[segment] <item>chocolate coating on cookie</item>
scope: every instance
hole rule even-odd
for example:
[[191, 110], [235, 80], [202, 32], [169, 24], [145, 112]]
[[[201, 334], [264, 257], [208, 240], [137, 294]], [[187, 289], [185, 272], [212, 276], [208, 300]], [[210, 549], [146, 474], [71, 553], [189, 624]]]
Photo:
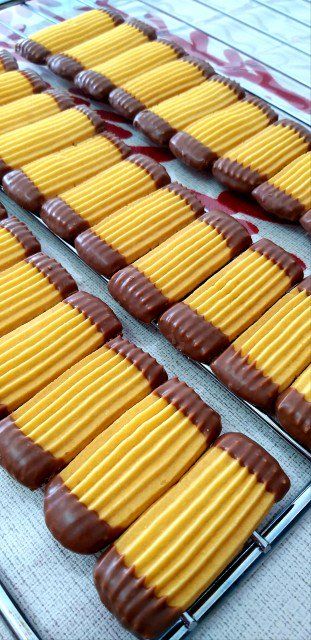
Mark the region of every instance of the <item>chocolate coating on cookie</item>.
[[122, 333], [122, 325], [110, 307], [99, 298], [89, 293], [83, 291], [79, 291], [65, 299], [65, 302], [72, 307], [77, 309], [96, 326], [97, 331], [102, 332], [105, 342]]
[[102, 75], [102, 74], [91, 69], [83, 70], [76, 74], [74, 81], [75, 86], [86, 95], [91, 97], [99, 101], [106, 101], [110, 92], [115, 88], [114, 83], [106, 76]]
[[123, 255], [103, 240], [91, 229], [88, 229], [76, 237], [74, 244], [79, 256], [98, 273], [107, 277], [111, 277], [114, 273], [127, 266], [127, 261]]
[[219, 379], [234, 393], [245, 400], [267, 411], [273, 410], [279, 391], [278, 385], [269, 377], [264, 375], [260, 369], [256, 368], [255, 364], [248, 361], [248, 355], [244, 356], [231, 345], [211, 365], [213, 370]]
[[297, 289], [299, 291], [304, 291], [308, 294], [306, 295], [311, 295], [311, 275], [309, 275], [301, 282], [298, 284]]
[[73, 97], [66, 91], [62, 91], [54, 89], [50, 89], [44, 92], [52, 97], [53, 97], [58, 106], [60, 111], [62, 111], [66, 110], [75, 106], [75, 103]]
[[15, 422], [13, 416], [9, 416], [0, 421], [0, 464], [19, 482], [31, 489], [35, 489], [39, 487], [48, 479], [64, 467], [66, 463], [63, 459], [57, 459], [50, 453], [45, 450], [22, 432]]
[[16, 60], [12, 54], [8, 51], [4, 49], [0, 50], [0, 61], [2, 68], [5, 71], [10, 71], [18, 69], [18, 65]]
[[242, 164], [224, 157], [225, 158], [219, 158], [214, 164], [212, 170], [214, 177], [227, 187], [231, 188], [242, 193], [249, 193], [262, 182], [267, 179], [268, 176], [262, 175], [257, 170], [252, 170], [248, 167], [244, 167]]
[[0, 220], [2, 220], [6, 218], [7, 218], [7, 211], [3, 204], [0, 201]]
[[288, 387], [278, 398], [276, 405], [276, 412], [278, 420], [285, 430], [288, 433], [301, 444], [309, 450], [311, 450], [311, 403], [298, 391], [292, 387]]
[[33, 93], [40, 93], [45, 90], [48, 89], [48, 83], [43, 80], [39, 74], [34, 71], [30, 69], [24, 69], [19, 72], [31, 83], [33, 89]]
[[151, 158], [143, 154], [138, 153], [136, 154], [132, 154], [128, 157], [128, 161], [129, 161], [145, 170], [149, 174], [153, 180], [157, 189], [165, 186], [170, 183], [170, 177], [164, 166], [159, 163]]
[[113, 297], [130, 313], [138, 319], [146, 323], [149, 323], [167, 308], [171, 303], [153, 283], [141, 272], [133, 265], [129, 265], [113, 275], [109, 282], [108, 288]]
[[193, 212], [195, 217], [198, 218], [202, 216], [204, 212], [204, 206], [195, 195], [191, 190], [185, 187], [181, 184], [177, 182], [173, 182], [167, 186], [167, 190], [172, 191], [181, 198], [186, 201], [186, 202]]
[[157, 33], [155, 28], [148, 24], [138, 19], [131, 17], [125, 20], [126, 23], [134, 27], [138, 30], [142, 32], [149, 40], [155, 40], [157, 36]]
[[310, 236], [311, 236], [311, 210], [308, 210], [300, 219], [300, 223]]
[[100, 557], [95, 566], [94, 579], [99, 596], [104, 605], [115, 615], [124, 627], [146, 639], [152, 639], [158, 636], [178, 619], [182, 612], [178, 609], [169, 605], [165, 597], [157, 597], [155, 589], [147, 586], [144, 577], [138, 577], [133, 566], [127, 566], [124, 557], [118, 553], [117, 548], [113, 546]]
[[40, 244], [35, 237], [24, 223], [14, 216], [10, 217], [0, 223], [0, 226], [8, 231], [20, 242], [24, 249], [25, 257], [38, 253], [41, 249]]
[[221, 430], [221, 420], [219, 414], [209, 407], [192, 388], [188, 386], [185, 382], [180, 381], [176, 376], [157, 388], [154, 392], [157, 396], [165, 399], [188, 418], [202, 433], [206, 439], [208, 447], [218, 437]]
[[99, 115], [98, 111], [92, 109], [84, 105], [80, 105], [75, 107], [77, 110], [83, 112], [88, 118], [91, 122], [94, 127], [94, 133], [98, 133], [105, 130], [106, 124], [102, 117]]
[[57, 75], [63, 78], [68, 79], [73, 79], [77, 73], [81, 72], [85, 67], [77, 60], [68, 55], [61, 53], [50, 55], [47, 56], [46, 62], [50, 70]]
[[290, 119], [284, 119], [279, 121], [280, 125], [288, 127], [294, 131], [298, 134], [300, 138], [304, 139], [308, 146], [306, 151], [311, 149], [311, 132], [308, 128], [297, 122]]
[[248, 248], [252, 243], [251, 236], [245, 227], [234, 217], [219, 210], [214, 210], [206, 212], [202, 215], [201, 220], [215, 228], [223, 237], [226, 241], [227, 246], [231, 249], [231, 258], [232, 258]]
[[281, 500], [288, 491], [290, 487], [290, 480], [274, 457], [268, 453], [265, 449], [242, 433], [226, 433], [218, 438], [214, 445], [227, 452], [233, 458], [237, 460], [242, 467], [246, 467], [250, 473], [256, 475], [257, 481], [264, 484], [266, 491], [273, 493], [275, 498], [275, 502]]
[[174, 305], [161, 316], [158, 323], [159, 328], [161, 332], [171, 343], [176, 348], [186, 355], [197, 361], [209, 363], [222, 351], [227, 348], [230, 343], [226, 335], [218, 328], [184, 303], [181, 302]]
[[281, 247], [270, 240], [265, 238], [264, 238], [250, 246], [251, 250], [256, 251], [270, 260], [286, 273], [290, 280], [291, 284], [294, 284], [300, 281], [303, 277], [303, 269], [294, 256], [286, 251]]
[[111, 349], [125, 358], [138, 369], [139, 369], [147, 380], [151, 388], [155, 390], [158, 386], [163, 384], [167, 379], [167, 375], [163, 367], [149, 354], [143, 351], [134, 344], [118, 335], [117, 337], [107, 343], [107, 348]]
[[305, 211], [305, 206], [300, 201], [267, 181], [256, 187], [252, 192], [252, 195], [262, 208], [268, 212], [282, 219], [290, 221], [298, 221]]
[[120, 536], [124, 530], [122, 527], [113, 527], [99, 517], [96, 511], [85, 506], [78, 498], [75, 494], [71, 492], [63, 481], [59, 474], [48, 483], [45, 493], [44, 505], [45, 521], [47, 526], [53, 535], [63, 546], [72, 551], [77, 553], [86, 554], [95, 553]]
[[[61, 197], [55, 197], [47, 200], [43, 205], [40, 212], [40, 215], [42, 219], [51, 230], [57, 235], [69, 242], [72, 243], [76, 237], [84, 231], [89, 228], [89, 224], [87, 220], [74, 211]], [[35, 200], [35, 192], [33, 195], [33, 202], [37, 204], [39, 200]]]
[[114, 109], [121, 115], [129, 120], [133, 120], [137, 113], [142, 110], [146, 108], [144, 104], [134, 97], [129, 93], [120, 87], [118, 87], [109, 92], [109, 102]]
[[20, 206], [34, 213], [39, 212], [41, 206], [44, 201], [44, 197], [39, 190], [23, 171], [18, 169], [16, 170], [10, 171], [4, 175], [2, 185], [6, 193]]
[[172, 153], [185, 164], [200, 171], [208, 168], [217, 157], [217, 153], [189, 134], [181, 131], [176, 134], [170, 139], [169, 146]]
[[62, 265], [52, 258], [41, 252], [26, 259], [26, 262], [31, 264], [43, 274], [48, 280], [59, 292], [62, 298], [64, 299], [70, 295], [77, 291], [77, 284], [73, 278]]
[[36, 64], [44, 64], [48, 55], [51, 53], [47, 48], [40, 44], [30, 38], [20, 40], [15, 47], [16, 52], [26, 59]]

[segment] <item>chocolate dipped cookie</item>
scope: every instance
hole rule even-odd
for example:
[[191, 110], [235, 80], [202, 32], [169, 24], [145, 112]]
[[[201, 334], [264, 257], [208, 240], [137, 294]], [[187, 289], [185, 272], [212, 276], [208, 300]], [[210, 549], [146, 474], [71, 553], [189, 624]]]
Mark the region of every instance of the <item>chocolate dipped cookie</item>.
[[183, 477], [178, 483], [148, 509], [97, 561], [94, 574], [95, 584], [102, 602], [131, 632], [147, 639], [156, 638], [177, 620], [180, 616], [217, 577], [238, 553], [253, 532], [275, 503], [283, 498], [290, 486], [289, 479], [275, 459], [257, 443], [240, 433], [228, 433], [219, 437], [215, 443]]
[[286, 431], [301, 444], [309, 450], [311, 450], [311, 365], [309, 365], [292, 383], [288, 389], [284, 390], [277, 400], [276, 407], [277, 416], [281, 424]]
[[186, 355], [196, 360], [209, 363], [220, 353], [225, 350], [234, 339], [253, 323], [287, 291], [295, 283], [303, 277], [303, 271], [293, 256], [277, 245], [267, 239], [261, 239], [204, 283], [182, 302], [175, 304], [160, 317], [159, 326], [162, 333], [172, 344]]
[[0, 135], [7, 132], [43, 119], [74, 106], [74, 101], [69, 93], [51, 89], [46, 91], [21, 98], [13, 102], [0, 107]]
[[48, 88], [47, 83], [35, 72], [30, 69], [25, 69], [23, 70], [15, 70], [0, 74], [0, 107], [14, 101], [33, 94], [39, 93]]
[[22, 260], [40, 251], [41, 247], [39, 242], [24, 223], [14, 216], [0, 220], [0, 272], [8, 268]]
[[0, 74], [8, 71], [12, 71], [18, 69], [18, 65], [16, 59], [8, 50], [2, 49], [0, 51]]
[[181, 299], [207, 278], [248, 247], [251, 243], [251, 237], [244, 227], [234, 218], [220, 211], [209, 211], [198, 218], [132, 264], [117, 272], [111, 279], [109, 283], [109, 289], [112, 295], [135, 317], [145, 322], [150, 322], [157, 317], [173, 304]]

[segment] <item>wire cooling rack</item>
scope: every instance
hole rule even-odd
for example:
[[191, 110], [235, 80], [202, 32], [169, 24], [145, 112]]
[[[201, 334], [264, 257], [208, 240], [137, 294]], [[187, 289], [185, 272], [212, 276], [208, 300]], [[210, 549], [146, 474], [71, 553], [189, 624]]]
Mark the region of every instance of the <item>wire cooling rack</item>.
[[[311, 506], [311, 483], [308, 483], [288, 505], [273, 517], [269, 524], [259, 531], [255, 531], [242, 551], [217, 579], [213, 583], [179, 619], [172, 627], [161, 636], [161, 640], [178, 640], [185, 637], [196, 627], [198, 623], [237, 581], [264, 555], [268, 554], [282, 537], [298, 519]], [[32, 626], [28, 620], [27, 615], [18, 605], [13, 594], [8, 592], [0, 577], [0, 612], [14, 633], [18, 640], [44, 640]], [[285, 431], [272, 415], [268, 415], [251, 404], [239, 398], [242, 404], [259, 417], [267, 428], [271, 428], [284, 439], [303, 457], [310, 461], [311, 454]], [[57, 21], [44, 8], [32, 7], [30, 3], [11, 0], [4, 2], [0, 0], [0, 29], [1, 27], [1, 10], [15, 4], [24, 4], [48, 22], [52, 23]], [[274, 101], [264, 96], [266, 100], [283, 115], [300, 119], [293, 110], [287, 111]], [[195, 361], [195, 365], [204, 371], [206, 375], [216, 377], [209, 366]], [[101, 4], [99, 0], [95, 2], [78, 0], [77, 3], [93, 7]], [[66, 242], [58, 238], [66, 246], [67, 250], [73, 253], [80, 259], [75, 249]], [[44, 222], [34, 214], [18, 208], [29, 216], [34, 217], [43, 226], [47, 228]], [[156, 6], [156, 2], [143, 0], [139, 3], [151, 8]], [[1, 198], [4, 204], [11, 202], [2, 189]], [[108, 278], [96, 274], [99, 279], [107, 286]], [[166, 15], [171, 16], [168, 9], [161, 7], [161, 11]], [[152, 330], [158, 331], [157, 323], [153, 323]], [[209, 7], [209, 3], [201, 1], [201, 5]], [[263, 97], [262, 92], [252, 92]], [[227, 394], [231, 392], [226, 388]], [[305, 123], [305, 118], [301, 119]]]

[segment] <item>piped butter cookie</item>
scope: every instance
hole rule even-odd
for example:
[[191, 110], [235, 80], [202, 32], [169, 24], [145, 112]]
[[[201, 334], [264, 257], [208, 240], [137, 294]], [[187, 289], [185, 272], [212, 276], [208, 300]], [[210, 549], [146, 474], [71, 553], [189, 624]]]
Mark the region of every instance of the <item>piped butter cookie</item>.
[[17, 410], [0, 422], [0, 463], [19, 481], [33, 490], [59, 471], [121, 415], [149, 394], [152, 390], [165, 381], [167, 377], [163, 368], [154, 358], [123, 338], [117, 337], [78, 362]]
[[0, 74], [0, 106], [7, 104], [24, 97], [33, 94], [39, 93], [48, 88], [47, 83], [35, 72], [30, 69], [26, 69], [22, 70], [15, 70]]
[[184, 50], [178, 45], [165, 39], [158, 39], [153, 41], [144, 43], [114, 57], [110, 60], [101, 64], [97, 64], [88, 70], [82, 71], [75, 76], [74, 83], [82, 92], [98, 100], [106, 100], [110, 92], [117, 87], [121, 87], [129, 80], [156, 67], [162, 65], [171, 60], [174, 60], [184, 55]]
[[19, 328], [0, 338], [0, 417], [5, 416], [25, 402], [68, 368], [121, 332], [123, 327], [111, 309], [100, 299], [86, 292], [78, 291]]
[[43, 119], [49, 116], [65, 110], [74, 106], [74, 101], [69, 93], [56, 90], [48, 90], [41, 93], [27, 96], [6, 105], [0, 106], [0, 135], [7, 132]]
[[234, 342], [212, 365], [214, 372], [228, 387], [232, 391], [242, 398], [266, 410], [273, 409], [278, 394], [290, 386], [293, 381], [309, 364], [311, 359], [310, 330], [311, 300], [311, 277], [309, 276], [282, 298]]
[[204, 213], [204, 207], [189, 190], [177, 183], [172, 183], [150, 195], [139, 199], [110, 216], [100, 223], [80, 234], [74, 242], [79, 255], [85, 262], [99, 273], [107, 277], [136, 260]]
[[220, 433], [221, 425], [219, 416], [186, 384], [175, 378], [158, 387], [144, 399], [125, 413], [76, 457], [65, 470], [48, 484], [45, 497], [45, 511], [46, 523], [57, 540], [71, 550], [82, 553], [92, 553], [102, 548], [117, 537], [144, 511], [174, 484], [212, 443]]
[[307, 449], [311, 450], [311, 365], [309, 365], [297, 378], [277, 399], [276, 408], [277, 416], [281, 424], [288, 433]]
[[236, 102], [240, 99], [244, 97], [245, 93], [239, 84], [223, 76], [218, 75], [214, 75], [198, 86], [164, 101], [147, 110], [140, 111], [134, 119], [134, 125], [154, 142], [163, 145], [167, 144], [172, 136], [178, 131], [182, 130], [193, 122], [212, 113], [220, 110]]
[[21, 206], [33, 212], [38, 212], [45, 201], [55, 197], [61, 193], [78, 185], [94, 175], [116, 164], [129, 155], [132, 151], [124, 142], [112, 133], [104, 131], [81, 142], [69, 146], [62, 150], [40, 158], [22, 166], [20, 170], [15, 170], [6, 174], [3, 179], [3, 188], [10, 197]]
[[168, 98], [200, 84], [214, 74], [214, 70], [206, 61], [189, 56], [188, 56], [169, 62], [147, 72], [143, 73], [127, 82], [120, 88], [114, 89], [109, 95], [109, 101], [115, 110], [128, 119], [133, 119], [136, 114], [143, 109], [147, 109], [160, 102]]
[[289, 479], [275, 459], [259, 445], [241, 433], [227, 433], [219, 438], [182, 479], [141, 516], [136, 521], [97, 561], [94, 574], [95, 583], [102, 602], [131, 632], [147, 639], [156, 638], [180, 616], [218, 576], [238, 553], [253, 532], [275, 503], [283, 498], [290, 486]]
[[37, 253], [0, 272], [0, 336], [4, 335], [49, 309], [76, 291], [78, 286], [70, 274], [55, 260], [42, 253]]
[[18, 42], [16, 46], [16, 51], [22, 56], [32, 62], [39, 64], [44, 64], [48, 55], [57, 53], [64, 50], [77, 45], [82, 42], [94, 37], [111, 29], [117, 25], [123, 22], [122, 16], [114, 10], [108, 9], [86, 11], [77, 16], [58, 23], [35, 32], [28, 38], [23, 39]]
[[0, 272], [14, 265], [20, 261], [40, 251], [41, 247], [39, 242], [24, 223], [14, 216], [3, 219], [0, 223]]
[[59, 197], [46, 201], [41, 210], [41, 217], [53, 232], [69, 241], [73, 241], [76, 236], [91, 226], [96, 225], [113, 213], [128, 204], [143, 196], [151, 193], [171, 181], [164, 167], [155, 161], [141, 154], [132, 154], [126, 159], [112, 167], [95, 175], [91, 178], [70, 190], [62, 192]]
[[197, 219], [141, 258], [118, 272], [111, 279], [109, 283], [109, 289], [112, 295], [135, 317], [145, 322], [150, 322], [164, 312], [166, 308], [180, 300], [207, 278], [248, 247], [251, 243], [251, 237], [244, 227], [234, 218], [220, 211], [211, 211], [205, 213]]
[[180, 351], [196, 360], [209, 362], [222, 351], [241, 333], [253, 323], [287, 291], [295, 283], [303, 277], [303, 270], [293, 256], [268, 239], [261, 239], [204, 283], [182, 302], [178, 303], [166, 311], [159, 320], [159, 327], [163, 335]]
[[154, 28], [147, 24], [134, 18], [130, 18], [116, 28], [88, 40], [77, 46], [47, 58], [47, 63], [50, 69], [59, 76], [70, 79], [83, 70], [92, 68], [113, 58], [122, 52], [127, 51], [143, 43], [156, 38], [156, 32]]
[[237, 191], [248, 193], [263, 182], [267, 181], [287, 165], [310, 149], [311, 145], [311, 134], [305, 127], [291, 120], [283, 120], [269, 127], [242, 143], [224, 152], [220, 158], [213, 164], [213, 174], [221, 183]]

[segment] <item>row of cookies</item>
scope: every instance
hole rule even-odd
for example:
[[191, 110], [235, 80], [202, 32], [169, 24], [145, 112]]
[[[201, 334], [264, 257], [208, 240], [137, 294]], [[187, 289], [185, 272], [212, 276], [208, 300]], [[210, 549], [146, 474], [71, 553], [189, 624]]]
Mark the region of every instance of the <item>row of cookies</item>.
[[[2, 221], [0, 240], [4, 248], [9, 233], [13, 256], [1, 265], [2, 285], [18, 299], [17, 279], [10, 278], [15, 267], [32, 286], [35, 270], [40, 280], [40, 298], [46, 299], [47, 283], [63, 298], [60, 302], [54, 297], [51, 308], [22, 325], [0, 338], [1, 401], [0, 442], [0, 461], [13, 477], [34, 490], [52, 477], [45, 490], [45, 515], [47, 526], [60, 543], [78, 553], [93, 553], [114, 541], [113, 546], [97, 561], [95, 581], [101, 599], [127, 627], [147, 638], [154, 637], [177, 620], [181, 614], [219, 574], [237, 553], [276, 501], [282, 499], [291, 484], [274, 457], [241, 433], [220, 435], [221, 423], [219, 416], [187, 385], [175, 378], [168, 381], [164, 369], [149, 355], [121, 336], [122, 327], [114, 314], [100, 299], [77, 290], [74, 280], [58, 263], [36, 252], [40, 247], [25, 225], [12, 217]], [[32, 292], [25, 279], [19, 296], [29, 310]]]

